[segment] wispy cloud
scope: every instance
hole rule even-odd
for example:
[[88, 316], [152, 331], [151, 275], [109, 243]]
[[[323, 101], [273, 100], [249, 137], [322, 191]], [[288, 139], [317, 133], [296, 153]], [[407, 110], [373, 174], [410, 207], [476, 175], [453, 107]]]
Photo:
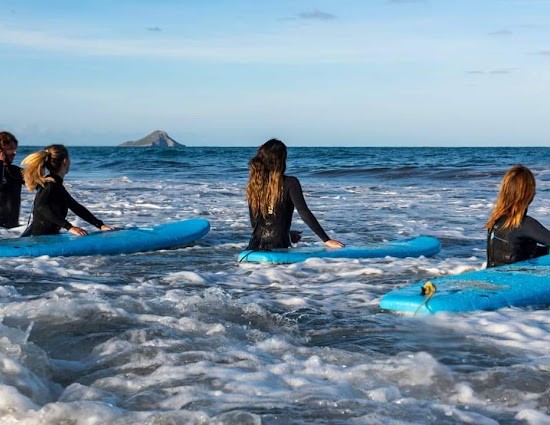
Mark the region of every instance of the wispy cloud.
[[153, 32], [160, 32], [163, 30], [160, 27], [156, 26], [152, 27], [148, 27], [147, 30]]
[[541, 55], [546, 56], [550, 56], [550, 50], [541, 50], [543, 51], [539, 51], [538, 54]]
[[489, 74], [494, 75], [501, 75], [510, 74], [516, 70], [515, 68], [503, 68], [501, 69], [496, 69], [489, 71]]
[[456, 52], [453, 62], [460, 66], [474, 56], [485, 56], [489, 65], [491, 54], [487, 55], [483, 45], [475, 44], [474, 40], [465, 40], [460, 38], [443, 40], [421, 34], [395, 34], [384, 30], [384, 26], [352, 24], [338, 21], [333, 25], [291, 25], [274, 32], [235, 35], [231, 36], [212, 36], [197, 38], [180, 35], [175, 31], [156, 31], [154, 37], [146, 35], [147, 26], [139, 36], [130, 37], [101, 35], [97, 28], [58, 28], [40, 31], [14, 28], [0, 23], [0, 53], [8, 49], [26, 54], [30, 51], [43, 52], [49, 55], [56, 55], [80, 57], [127, 57], [151, 59], [155, 58], [210, 63], [282, 64], [297, 63], [303, 64], [324, 63], [377, 63], [384, 66], [406, 62], [417, 63], [427, 61], [431, 64], [439, 64], [449, 51]]
[[523, 24], [519, 25], [519, 28], [529, 30], [534, 30], [544, 28], [539, 25], [531, 24]]
[[514, 33], [510, 30], [504, 29], [500, 30], [494, 31], [488, 33], [489, 36], [508, 36], [513, 34]]
[[318, 10], [312, 10], [314, 11], [304, 12], [301, 13], [297, 16], [301, 19], [312, 20], [316, 20], [327, 21], [336, 19], [336, 15]]
[[498, 68], [500, 69], [486, 70], [475, 70], [467, 71], [466, 73], [470, 75], [505, 75], [510, 74], [517, 70], [517, 68]]
[[334, 40], [322, 32], [303, 34], [298, 31], [281, 36], [280, 34], [249, 37], [194, 39], [187, 37], [160, 36], [153, 41], [150, 37], [134, 38], [118, 38], [96, 37], [85, 35], [67, 35], [51, 32], [10, 29], [0, 24], [0, 47], [35, 50], [66, 55], [108, 57], [141, 57], [212, 62], [241, 63], [303, 63], [364, 62], [367, 58], [381, 52], [373, 52], [369, 56], [365, 45], [358, 43], [350, 43], [342, 44], [341, 40]]

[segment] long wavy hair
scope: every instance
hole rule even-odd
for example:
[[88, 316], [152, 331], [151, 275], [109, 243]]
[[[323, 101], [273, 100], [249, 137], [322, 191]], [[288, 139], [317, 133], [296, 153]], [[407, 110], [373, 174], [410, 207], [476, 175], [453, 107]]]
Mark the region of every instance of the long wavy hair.
[[[63, 165], [63, 161], [69, 157], [68, 151], [65, 146], [55, 144], [46, 147], [45, 149], [32, 153], [23, 159], [22, 164], [24, 167], [23, 176], [25, 184], [29, 191], [33, 191], [39, 186], [43, 187], [48, 182], [53, 181], [53, 177], [48, 176], [53, 174], [57, 174]], [[50, 175], [45, 174], [47, 169]]]
[[286, 168], [287, 149], [284, 143], [277, 139], [271, 139], [258, 148], [256, 155], [249, 161], [249, 178], [246, 188], [246, 197], [254, 218], [260, 215], [265, 218], [270, 214], [274, 214], [276, 206], [282, 201], [283, 195], [283, 178]]
[[518, 164], [508, 170], [502, 180], [499, 193], [494, 207], [486, 224], [486, 229], [491, 230], [497, 221], [503, 218], [502, 229], [512, 229], [518, 227], [526, 213], [528, 207], [534, 198], [536, 189], [536, 183], [532, 172], [526, 167]]

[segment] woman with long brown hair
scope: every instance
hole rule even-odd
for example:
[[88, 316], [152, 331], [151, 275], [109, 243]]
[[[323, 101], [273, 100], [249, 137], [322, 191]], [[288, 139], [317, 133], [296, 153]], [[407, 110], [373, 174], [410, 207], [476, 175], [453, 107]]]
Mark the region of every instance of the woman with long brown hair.
[[76, 235], [87, 235], [86, 231], [79, 227], [72, 225], [66, 218], [69, 209], [82, 219], [102, 230], [113, 230], [111, 226], [106, 225], [72, 197], [63, 186], [63, 180], [70, 168], [70, 160], [67, 148], [62, 145], [50, 145], [44, 149], [29, 155], [21, 161], [24, 167], [23, 176], [25, 183], [29, 191], [38, 190], [34, 202], [32, 223], [21, 236], [30, 236], [56, 234], [63, 228]]
[[287, 152], [286, 146], [280, 140], [271, 139], [259, 147], [256, 156], [249, 161], [249, 180], [246, 186], [246, 194], [253, 231], [247, 250], [267, 250], [281, 248], [288, 248], [291, 244], [299, 241], [301, 232], [291, 231], [292, 215], [295, 207], [303, 220], [323, 241], [328, 247], [339, 248], [344, 246], [341, 242], [332, 239], [328, 236], [309, 209], [304, 198], [300, 183], [296, 177], [285, 175]]
[[487, 267], [491, 267], [514, 263], [547, 254], [550, 243], [550, 231], [533, 218], [527, 215], [527, 209], [535, 197], [536, 184], [534, 176], [528, 168], [521, 165], [514, 165], [505, 175], [501, 183], [500, 190], [494, 207], [486, 224], [487, 233]]

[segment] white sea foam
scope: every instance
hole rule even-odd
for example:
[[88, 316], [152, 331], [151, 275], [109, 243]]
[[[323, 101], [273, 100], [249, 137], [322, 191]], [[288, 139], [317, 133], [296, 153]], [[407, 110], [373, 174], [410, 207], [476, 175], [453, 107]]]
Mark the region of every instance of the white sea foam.
[[[243, 188], [245, 176], [185, 178], [155, 175], [149, 178], [127, 171], [95, 181], [84, 173], [68, 178], [67, 185], [76, 198], [114, 226], [150, 225], [197, 216], [207, 217], [213, 230], [196, 245], [176, 250], [124, 256], [68, 258], [3, 259], [0, 269], [0, 423], [5, 424], [154, 424], [367, 423], [394, 424], [446, 423], [468, 424], [525, 423], [531, 425], [548, 423], [550, 323], [547, 310], [505, 309], [500, 311], [412, 318], [385, 313], [377, 307], [381, 296], [396, 286], [481, 269], [485, 260], [483, 224], [494, 198], [497, 179], [483, 186], [473, 178], [440, 183], [436, 191], [433, 182], [419, 179], [414, 182], [327, 180], [311, 176], [303, 181], [309, 205], [331, 236], [350, 245], [427, 234], [441, 238], [443, 245], [441, 253], [432, 258], [314, 259], [299, 264], [270, 266], [236, 263], [237, 254], [246, 246], [250, 228]], [[303, 244], [312, 246], [320, 243], [296, 215], [293, 226], [304, 231]], [[10, 230], [0, 229], [0, 237], [17, 236], [26, 226]], [[543, 216], [549, 211], [540, 200], [530, 210]], [[28, 216], [32, 199], [24, 198], [23, 216]], [[87, 224], [70, 216], [71, 221], [91, 230]]]

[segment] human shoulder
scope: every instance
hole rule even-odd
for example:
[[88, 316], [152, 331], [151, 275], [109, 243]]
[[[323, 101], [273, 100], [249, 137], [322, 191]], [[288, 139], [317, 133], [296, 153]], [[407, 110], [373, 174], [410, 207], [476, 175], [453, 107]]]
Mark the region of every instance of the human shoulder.
[[289, 185], [300, 185], [299, 179], [294, 176], [290, 176], [284, 175], [284, 183], [288, 184]]
[[285, 175], [283, 179], [283, 185], [285, 192], [287, 191], [292, 193], [295, 192], [301, 192], [301, 185], [297, 177], [291, 176], [287, 176]]
[[17, 165], [11, 164], [9, 167], [9, 172], [12, 179], [22, 184], [24, 184], [23, 175], [23, 169]]
[[537, 220], [527, 215], [526, 215], [522, 221], [521, 228], [522, 228], [522, 232], [533, 233], [533, 232], [537, 234], [544, 231], [548, 231], [544, 225], [543, 225]]
[[522, 225], [540, 224], [537, 220], [532, 217], [528, 215], [526, 215], [522, 221]]
[[530, 216], [526, 215], [522, 221], [522, 225], [525, 229], [529, 227], [535, 229], [546, 228], [539, 221], [534, 218]]
[[62, 190], [63, 188], [63, 184], [55, 178], [57, 176], [48, 176], [48, 178], [44, 184], [43, 186], [40, 186], [42, 191], [55, 191]]

